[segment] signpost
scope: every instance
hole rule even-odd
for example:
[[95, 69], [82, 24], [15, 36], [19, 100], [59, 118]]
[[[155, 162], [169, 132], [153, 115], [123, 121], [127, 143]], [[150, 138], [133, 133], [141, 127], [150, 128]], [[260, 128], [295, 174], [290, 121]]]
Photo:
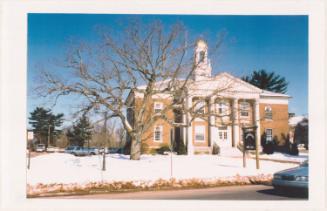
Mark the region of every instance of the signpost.
[[32, 143], [31, 143], [34, 138], [34, 134], [33, 131], [29, 131], [27, 132], [27, 136], [28, 152], [28, 160], [27, 169], [30, 169], [30, 162], [31, 150], [32, 146], [31, 148]]
[[256, 168], [259, 169], [259, 149], [258, 140], [256, 140], [256, 132], [257, 126], [253, 126], [251, 127], [242, 127], [243, 135], [243, 166], [245, 169], [246, 165], [246, 150], [251, 150], [255, 149], [256, 151]]

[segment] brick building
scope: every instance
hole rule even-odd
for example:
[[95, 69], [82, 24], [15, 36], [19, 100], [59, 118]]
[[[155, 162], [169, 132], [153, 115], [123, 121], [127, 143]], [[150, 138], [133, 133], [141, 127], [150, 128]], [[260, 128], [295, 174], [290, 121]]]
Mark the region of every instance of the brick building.
[[[167, 110], [167, 118], [185, 124], [182, 126], [177, 126], [162, 119], [157, 120], [143, 135], [142, 143], [147, 145], [149, 149], [158, 148], [173, 141], [182, 141], [187, 148], [188, 154], [206, 152], [210, 153], [214, 144], [218, 144], [221, 148], [232, 147], [236, 147], [242, 143], [242, 127], [248, 127], [257, 126], [256, 135], [258, 141], [264, 133], [267, 140], [277, 139], [279, 143], [282, 143], [288, 134], [288, 103], [290, 96], [283, 94], [262, 90], [226, 72], [222, 72], [214, 76], [211, 74], [212, 70], [210, 62], [208, 58], [208, 48], [206, 42], [198, 39], [194, 54], [194, 63], [198, 64], [192, 74], [192, 78], [187, 85], [187, 97], [183, 100], [183, 104], [187, 107], [199, 108], [198, 113], [210, 113], [204, 118], [193, 118], [191, 113], [182, 112], [178, 113], [173, 110]], [[147, 106], [149, 110], [146, 115], [154, 115], [157, 111], [161, 111], [167, 106], [173, 104], [172, 99], [164, 95], [157, 94], [152, 97]], [[142, 93], [131, 92], [128, 97], [127, 101], [132, 109], [128, 109], [128, 120], [133, 125], [134, 117], [143, 98]]]

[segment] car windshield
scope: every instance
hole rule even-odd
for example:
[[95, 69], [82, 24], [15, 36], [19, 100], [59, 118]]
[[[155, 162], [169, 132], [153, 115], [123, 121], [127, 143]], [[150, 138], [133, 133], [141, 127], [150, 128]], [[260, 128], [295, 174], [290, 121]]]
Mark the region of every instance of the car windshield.
[[301, 167], [308, 167], [309, 163], [308, 164], [308, 160], [305, 161], [300, 164]]

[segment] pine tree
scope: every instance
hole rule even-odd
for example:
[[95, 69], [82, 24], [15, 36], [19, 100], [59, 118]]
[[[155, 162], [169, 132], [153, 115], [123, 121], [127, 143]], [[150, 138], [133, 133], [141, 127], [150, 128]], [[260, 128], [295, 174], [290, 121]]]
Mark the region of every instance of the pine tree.
[[78, 121], [76, 125], [73, 126], [72, 130], [68, 130], [67, 135], [68, 138], [71, 146], [72, 145], [84, 146], [85, 142], [87, 142], [87, 147], [89, 147], [89, 140], [91, 139], [92, 135], [92, 130], [93, 128], [90, 123], [88, 118], [84, 115], [78, 120]]
[[275, 92], [280, 93], [286, 93], [287, 91], [288, 82], [286, 81], [285, 77], [278, 75], [273, 72], [267, 72], [267, 71], [262, 69], [262, 70], [257, 71], [253, 71], [253, 73], [249, 76], [243, 76], [241, 79], [261, 89]]
[[46, 145], [47, 148], [50, 143], [50, 145], [54, 145], [56, 138], [60, 135], [61, 131], [60, 129], [57, 129], [62, 125], [63, 121], [63, 116], [65, 116], [61, 113], [56, 115], [52, 114], [51, 110], [40, 107], [37, 107], [34, 111], [30, 113], [29, 122], [33, 128], [33, 131], [39, 143], [42, 143]]

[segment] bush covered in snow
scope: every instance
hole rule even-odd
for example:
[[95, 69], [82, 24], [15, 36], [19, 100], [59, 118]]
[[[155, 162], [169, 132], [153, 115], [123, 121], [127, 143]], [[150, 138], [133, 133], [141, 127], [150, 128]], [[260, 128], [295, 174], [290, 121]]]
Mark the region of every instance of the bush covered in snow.
[[214, 155], [219, 155], [220, 153], [220, 146], [219, 148], [218, 144], [214, 143], [212, 151], [213, 156]]

